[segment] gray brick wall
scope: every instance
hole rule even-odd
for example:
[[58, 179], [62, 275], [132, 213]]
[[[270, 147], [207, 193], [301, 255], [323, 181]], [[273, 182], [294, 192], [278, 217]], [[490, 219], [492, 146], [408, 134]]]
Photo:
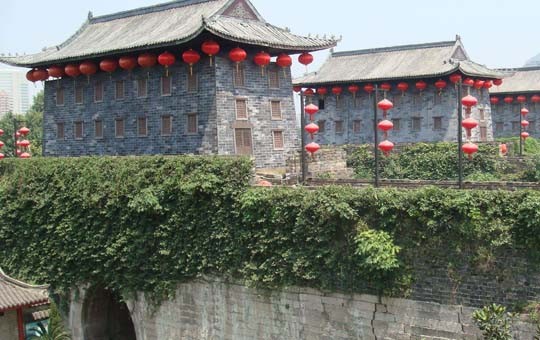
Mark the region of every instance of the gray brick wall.
[[[449, 85], [440, 96], [432, 84], [437, 80], [425, 80], [430, 85], [420, 96], [414, 86], [415, 82], [410, 82], [408, 91], [403, 95], [396, 88], [396, 84], [392, 84], [394, 89], [386, 97], [394, 103], [394, 109], [389, 111], [389, 119], [400, 119], [400, 129], [390, 131], [389, 140], [395, 143], [457, 141], [457, 91], [453, 85]], [[340, 95], [341, 107], [336, 107], [336, 95], [328, 94], [324, 99], [325, 108], [315, 116], [315, 122], [325, 121], [325, 130], [315, 138], [320, 144], [333, 145], [369, 143], [373, 143], [373, 99], [367, 93], [362, 90], [356, 94], [356, 106], [354, 103], [352, 94], [348, 92], [344, 84], [344, 92]], [[486, 141], [493, 141], [493, 135], [490, 103], [487, 89], [480, 92], [475, 89], [471, 89], [471, 93], [480, 101], [478, 107], [474, 108], [472, 114], [486, 130]], [[480, 129], [473, 130], [473, 141], [480, 141]], [[343, 121], [343, 132], [336, 132], [336, 121]], [[413, 119], [420, 119], [420, 130], [413, 129]], [[436, 129], [434, 125], [436, 116], [441, 118], [441, 127]], [[361, 121], [360, 131], [354, 131], [354, 121]], [[318, 96], [314, 96], [313, 103], [318, 104]], [[481, 115], [480, 108], [484, 111], [483, 115], [484, 119], [480, 119]], [[377, 117], [382, 120], [382, 114], [380, 110]], [[467, 93], [465, 87], [464, 96]]]
[[[161, 77], [166, 73], [160, 65], [149, 69], [138, 68], [130, 72], [119, 70], [111, 74], [99, 73], [88, 78], [83, 76], [73, 79], [47, 81], [45, 86], [44, 143], [44, 156], [122, 155], [163, 154], [216, 154], [229, 155], [236, 154], [234, 128], [239, 126], [236, 120], [235, 97], [247, 98], [249, 119], [239, 125], [252, 129], [253, 153], [257, 167], [284, 167], [287, 155], [298, 146], [297, 130], [290, 72], [279, 69], [279, 89], [269, 88], [267, 71], [263, 76], [259, 67], [249, 61], [245, 62], [245, 87], [233, 88], [233, 70], [236, 66], [223, 55], [215, 58], [215, 66], [210, 66], [206, 57], [193, 67], [198, 79], [198, 92], [188, 92], [188, 67], [178, 63], [169, 69], [172, 80], [172, 95], [161, 96]], [[161, 136], [161, 117], [165, 115], [171, 115], [173, 128], [170, 136]], [[187, 134], [187, 114], [197, 113], [198, 123], [198, 134]], [[284, 150], [274, 150], [272, 134], [273, 130], [284, 131]], [[280, 101], [283, 119], [271, 120], [270, 100]], [[142, 99], [137, 96], [137, 80], [147, 78], [148, 95]], [[142, 116], [147, 118], [148, 132], [146, 137], [138, 136], [137, 119]], [[102, 81], [104, 88], [103, 102], [94, 103], [94, 84]], [[115, 136], [115, 121], [118, 117], [125, 120], [125, 135], [122, 139]], [[115, 99], [115, 82], [119, 80], [124, 80], [125, 98], [121, 100]], [[82, 139], [75, 139], [74, 122], [84, 122], [84, 135]], [[103, 139], [95, 138], [94, 120], [103, 120]], [[75, 90], [78, 86], [83, 88], [84, 100], [82, 104], [75, 104]], [[64, 105], [56, 105], [56, 95], [58, 87], [64, 90]], [[64, 123], [65, 135], [63, 139], [57, 139], [57, 123]], [[273, 63], [270, 68], [278, 68]]]
[[[500, 99], [499, 103], [495, 105], [492, 105], [493, 126], [493, 130], [495, 138], [502, 137], [517, 137], [520, 135], [519, 124], [521, 120], [520, 109], [521, 111], [521, 104], [515, 102], [511, 104], [507, 104], [503, 102], [504, 95], [497, 95]], [[540, 105], [531, 103], [524, 104], [530, 112], [527, 118], [531, 124], [527, 130], [533, 138], [539, 129], [537, 127], [539, 123], [538, 118], [538, 112], [540, 109]], [[514, 101], [517, 96], [523, 93], [517, 93], [512, 95], [514, 97]]]

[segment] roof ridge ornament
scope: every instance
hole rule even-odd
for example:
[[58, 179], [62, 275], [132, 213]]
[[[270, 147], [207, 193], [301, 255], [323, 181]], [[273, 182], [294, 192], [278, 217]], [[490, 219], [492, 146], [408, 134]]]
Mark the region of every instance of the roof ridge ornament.
[[93, 18], [93, 14], [92, 11], [89, 11], [88, 14], [88, 19], [90, 22]]

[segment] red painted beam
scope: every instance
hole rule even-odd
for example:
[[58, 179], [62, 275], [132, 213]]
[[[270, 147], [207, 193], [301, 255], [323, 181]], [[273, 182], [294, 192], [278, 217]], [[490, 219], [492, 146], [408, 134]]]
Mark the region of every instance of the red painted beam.
[[21, 340], [25, 340], [25, 333], [24, 326], [23, 313], [22, 308], [18, 308], [17, 310], [17, 314], [18, 332], [18, 339]]

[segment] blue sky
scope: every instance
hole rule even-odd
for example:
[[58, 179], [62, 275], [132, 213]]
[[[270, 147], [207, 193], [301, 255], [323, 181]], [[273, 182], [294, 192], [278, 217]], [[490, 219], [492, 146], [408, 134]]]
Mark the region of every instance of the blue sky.
[[[391, 0], [381, 1], [343, 0], [339, 1], [305, 0], [251, 0], [262, 15], [272, 24], [290, 28], [296, 34], [329, 34], [342, 35], [343, 39], [336, 50], [348, 50], [455, 39], [455, 34], [460, 34], [470, 56], [473, 60], [491, 67], [520, 67], [529, 59], [540, 52], [540, 26], [537, 21], [540, 16], [540, 1], [526, 0]], [[30, 53], [39, 51], [42, 47], [59, 44], [76, 31], [85, 20], [90, 9], [96, 16], [163, 2], [158, 0], [139, 0], [121, 1], [101, 0], [85, 1], [51, 0], [3, 0], [0, 15], [0, 53]], [[316, 54], [316, 62], [309, 70], [315, 70], [326, 57], [327, 51]], [[294, 73], [299, 74], [303, 69], [296, 67]]]

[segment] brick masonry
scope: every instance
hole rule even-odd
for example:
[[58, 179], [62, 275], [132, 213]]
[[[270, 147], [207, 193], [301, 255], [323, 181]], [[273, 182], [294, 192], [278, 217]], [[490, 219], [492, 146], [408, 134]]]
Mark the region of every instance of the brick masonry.
[[[450, 85], [439, 95], [438, 91], [431, 85], [421, 94], [416, 90], [414, 82], [409, 82], [409, 90], [403, 95], [393, 84], [393, 90], [389, 92], [387, 98], [394, 103], [394, 108], [389, 111], [389, 119], [394, 120], [396, 129], [389, 132], [389, 140], [396, 143], [451, 141], [457, 141], [457, 92], [454, 86]], [[373, 97], [362, 90], [356, 94], [355, 98], [347, 91], [347, 87], [343, 85], [343, 92], [339, 98], [339, 106], [336, 96], [332, 94], [325, 95], [324, 108], [317, 113], [315, 120], [319, 123], [324, 120], [324, 132], [320, 132], [317, 136], [316, 141], [325, 145], [359, 144], [373, 142]], [[485, 138], [481, 138], [480, 128], [473, 129], [472, 141], [482, 140], [493, 141], [493, 133], [489, 95], [486, 89], [481, 90], [471, 89], [471, 94], [478, 99], [479, 105], [473, 109], [472, 116], [480, 122], [480, 126], [485, 127]], [[413, 120], [420, 119], [420, 126], [413, 126]], [[424, 79], [428, 84], [433, 84], [437, 79]], [[360, 121], [359, 130], [355, 131], [355, 121]], [[313, 100], [314, 104], [319, 104], [319, 97], [315, 96]], [[378, 119], [382, 119], [382, 112], [378, 111]], [[440, 127], [435, 125], [435, 121], [440, 119]], [[464, 87], [463, 95], [467, 95], [467, 87]], [[341, 122], [343, 129], [335, 128]], [[399, 120], [399, 128], [395, 120]], [[382, 142], [382, 132], [379, 136]]]
[[[297, 127], [293, 99], [291, 75], [289, 70], [283, 71], [273, 64], [268, 69], [278, 70], [279, 88], [270, 89], [268, 72], [261, 74], [261, 69], [250, 61], [244, 62], [245, 74], [245, 87], [235, 88], [233, 84], [233, 71], [236, 66], [221, 54], [215, 60], [214, 66], [210, 66], [208, 59], [204, 58], [193, 68], [197, 78], [197, 91], [188, 91], [188, 67], [177, 63], [169, 72], [172, 82], [172, 94], [167, 96], [161, 96], [161, 77], [166, 73], [160, 65], [149, 69], [136, 68], [131, 72], [118, 70], [111, 74], [101, 72], [88, 78], [81, 76], [76, 79], [64, 79], [45, 82], [44, 145], [44, 156], [175, 154], [209, 154], [236, 155], [234, 129], [238, 127], [251, 129], [253, 153], [257, 167], [284, 167], [286, 157], [294, 148], [298, 148]], [[249, 118], [245, 121], [236, 121], [235, 98], [247, 98]], [[172, 115], [172, 135], [161, 136], [161, 116]], [[271, 120], [270, 100], [281, 101], [282, 120]], [[274, 148], [272, 130], [283, 131], [284, 147], [281, 151]], [[140, 79], [147, 79], [148, 95], [142, 98], [138, 98], [136, 81]], [[197, 113], [197, 133], [187, 133], [187, 115]], [[125, 135], [122, 139], [115, 136], [115, 121], [118, 117], [125, 120]], [[138, 136], [137, 119], [146, 116], [148, 129], [147, 136]], [[104, 87], [104, 97], [102, 102], [94, 102], [94, 85], [100, 81]], [[115, 81], [124, 80], [125, 98], [120, 100], [115, 99]], [[95, 138], [94, 125], [95, 120], [103, 120], [103, 138]], [[84, 122], [83, 138], [75, 139], [75, 122]], [[84, 92], [82, 104], [75, 104], [75, 90], [81, 86]], [[63, 89], [64, 105], [56, 105], [57, 88]], [[64, 123], [65, 138], [57, 138], [57, 123]]]
[[[263, 340], [320, 339], [360, 339], [364, 340], [375, 339], [482, 339], [474, 325], [471, 318], [474, 309], [455, 305], [443, 305], [435, 303], [392, 298], [379, 298], [371, 295], [326, 293], [317, 290], [302, 288], [291, 288], [280, 291], [262, 291], [236, 284], [227, 283], [212, 277], [180, 284], [173, 299], [168, 300], [156, 308], [140, 294], [136, 299], [127, 301], [138, 340], [172, 339], [195, 340], [203, 339], [246, 340], [259, 339]], [[83, 323], [82, 314], [85, 291], [80, 294], [73, 293], [68, 322], [72, 331], [73, 340], [83, 340]], [[514, 326], [514, 340], [532, 339], [534, 326], [519, 320]]]
[[[495, 138], [502, 137], [518, 137], [520, 134], [520, 125], [521, 117], [520, 112], [521, 108], [521, 104], [516, 102], [512, 104], [507, 104], [503, 102], [504, 95], [497, 95], [500, 99], [499, 103], [495, 105], [492, 105], [493, 127]], [[540, 105], [538, 104], [528, 103], [524, 106], [528, 108], [530, 112], [526, 119], [530, 122], [529, 128], [525, 130], [528, 131], [532, 137], [537, 137], [537, 127], [540, 122], [538, 120], [538, 113], [540, 109]], [[512, 95], [514, 99], [522, 93], [517, 93], [516, 95]]]

